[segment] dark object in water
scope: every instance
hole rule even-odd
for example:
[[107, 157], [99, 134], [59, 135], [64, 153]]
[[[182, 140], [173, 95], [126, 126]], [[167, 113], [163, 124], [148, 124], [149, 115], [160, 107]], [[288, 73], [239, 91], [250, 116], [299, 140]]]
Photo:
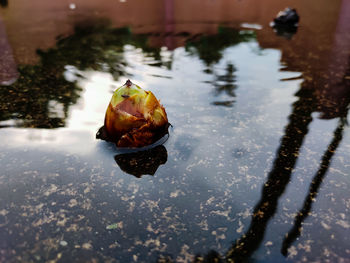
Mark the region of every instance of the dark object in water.
[[289, 25], [298, 26], [299, 19], [299, 15], [297, 14], [296, 9], [293, 9], [289, 7], [288, 7], [284, 10], [279, 12], [274, 20], [274, 23], [277, 25]]
[[6, 7], [8, 6], [8, 0], [0, 0], [0, 6], [5, 8]]
[[298, 24], [300, 18], [296, 10], [288, 7], [284, 10], [279, 12], [274, 20], [269, 25], [273, 28], [277, 35], [284, 37], [288, 39], [291, 39], [293, 35], [297, 32]]
[[125, 172], [129, 174], [133, 175], [138, 178], [145, 174], [154, 175], [159, 166], [167, 162], [167, 152], [166, 148], [162, 145], [157, 146], [148, 150], [130, 153], [121, 154], [114, 156], [115, 160], [121, 169]]

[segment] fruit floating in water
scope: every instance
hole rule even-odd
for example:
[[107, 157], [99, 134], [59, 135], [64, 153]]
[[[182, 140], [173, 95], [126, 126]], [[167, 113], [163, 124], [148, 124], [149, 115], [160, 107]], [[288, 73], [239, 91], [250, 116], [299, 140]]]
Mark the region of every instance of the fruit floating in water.
[[169, 125], [165, 109], [151, 91], [147, 91], [127, 80], [124, 85], [115, 90], [107, 109], [105, 117], [104, 126], [100, 128], [96, 136], [98, 138], [113, 142], [119, 147], [143, 147], [152, 144], [167, 134]]

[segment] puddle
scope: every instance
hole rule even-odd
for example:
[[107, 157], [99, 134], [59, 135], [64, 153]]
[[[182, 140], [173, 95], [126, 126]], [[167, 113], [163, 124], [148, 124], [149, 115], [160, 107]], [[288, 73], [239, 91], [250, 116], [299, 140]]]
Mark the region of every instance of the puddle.
[[[23, 262], [86, 262], [185, 262], [220, 257], [228, 260], [256, 262], [346, 261], [350, 257], [349, 236], [350, 199], [349, 186], [350, 135], [347, 121], [350, 81], [349, 20], [345, 14], [349, 7], [346, 1], [337, 1], [330, 6], [327, 1], [304, 3], [298, 0], [296, 7], [301, 17], [300, 26], [295, 34], [286, 38], [278, 35], [268, 26], [271, 19], [286, 6], [271, 1], [263, 9], [259, 1], [216, 3], [204, 0], [202, 14], [194, 14], [192, 10], [198, 3], [193, 0], [186, 5], [165, 0], [163, 6], [152, 4], [145, 6], [126, 1], [114, 2], [105, 0], [98, 5], [88, 2], [45, 4], [38, 0], [31, 8], [23, 1], [10, 1], [0, 7], [2, 45], [11, 50], [9, 64], [1, 64], [3, 83], [0, 87], [0, 167], [0, 262]], [[96, 140], [95, 135], [104, 122], [104, 115], [113, 91], [127, 80], [155, 93], [166, 109], [172, 128], [169, 137], [164, 144], [140, 153], [120, 153], [112, 143]], [[241, 8], [246, 14], [231, 14], [228, 8]], [[140, 16], [143, 7], [150, 15]], [[127, 12], [128, 16], [117, 16]]]

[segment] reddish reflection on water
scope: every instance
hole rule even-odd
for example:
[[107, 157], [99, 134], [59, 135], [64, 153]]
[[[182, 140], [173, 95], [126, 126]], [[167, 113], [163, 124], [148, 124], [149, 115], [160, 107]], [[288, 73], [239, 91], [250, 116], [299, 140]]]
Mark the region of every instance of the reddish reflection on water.
[[[0, 48], [0, 79], [2, 83], [17, 78], [16, 65], [33, 64], [39, 62], [36, 53], [37, 48], [45, 50], [55, 46], [57, 36], [68, 36], [72, 34], [76, 25], [85, 24], [92, 24], [101, 19], [108, 19], [114, 27], [129, 26], [135, 34], [147, 34], [148, 44], [154, 47], [167, 47], [170, 51], [188, 44], [188, 40], [205, 35], [217, 35], [218, 25], [236, 28], [250, 28], [255, 31], [259, 47], [266, 49], [277, 49], [281, 51], [281, 71], [300, 72], [300, 77], [281, 79], [282, 82], [301, 78], [302, 82], [296, 96], [296, 102], [292, 105], [290, 115], [271, 168], [267, 173], [266, 183], [262, 185], [262, 195], [254, 207], [249, 228], [236, 238], [236, 245], [228, 251], [227, 256], [233, 258], [244, 259], [251, 256], [262, 243], [268, 224], [276, 213], [277, 205], [291, 180], [297, 162], [304, 162], [299, 156], [313, 120], [313, 112], [321, 112], [320, 117], [326, 119], [346, 116], [350, 99], [350, 15], [350, 2], [345, 0], [330, 1], [283, 1], [271, 0], [262, 2], [257, 0], [237, 1], [204, 1], [194, 0], [183, 2], [166, 0], [162, 2], [156, 1], [114, 1], [104, 0], [99, 2], [79, 0], [73, 3], [69, 1], [37, 1], [31, 2], [20, 0], [9, 2], [8, 6], [0, 9]], [[343, 118], [334, 131], [333, 138], [327, 147], [319, 151], [324, 153], [305, 199], [300, 215], [295, 218], [294, 228], [281, 231], [280, 236], [289, 231], [290, 235], [283, 243], [283, 254], [300, 234], [300, 226], [311, 210], [311, 201], [315, 198], [335, 152], [343, 137], [345, 123]], [[269, 24], [275, 15], [287, 6], [291, 6], [297, 9], [301, 19], [297, 33], [288, 39], [276, 35]], [[216, 88], [218, 93], [225, 91], [231, 98], [235, 97], [235, 68], [233, 64], [226, 64], [227, 75], [217, 75], [218, 82], [223, 76], [231, 85], [231, 89]], [[179, 139], [172, 149], [170, 164], [174, 155], [174, 148], [178, 147], [180, 153], [193, 150], [190, 139]], [[115, 156], [124, 171], [129, 160], [123, 156]], [[224, 105], [221, 100], [213, 105], [230, 106], [233, 100]], [[237, 157], [245, 155], [244, 150], [237, 149]], [[139, 176], [140, 171], [131, 167], [131, 172]], [[181, 164], [176, 163], [173, 167], [181, 171]], [[162, 154], [159, 163], [163, 164], [166, 159]], [[191, 171], [191, 167], [186, 167], [186, 173]], [[186, 191], [186, 199], [192, 191]], [[184, 164], [188, 156], [181, 159]], [[230, 129], [226, 132], [233, 137]], [[219, 165], [212, 169], [217, 172]], [[192, 176], [200, 174], [193, 171]], [[93, 100], [97, 93], [90, 96]], [[173, 109], [179, 107], [173, 103]], [[317, 137], [315, 144], [320, 143]], [[263, 172], [259, 171], [259, 175], [263, 176]], [[190, 89], [190, 84], [184, 88]], [[266, 102], [262, 107], [268, 107]], [[204, 120], [197, 125], [203, 125]], [[197, 192], [203, 194], [202, 189]], [[184, 126], [188, 124], [179, 122]]]
[[[104, 0], [100, 2], [80, 0], [72, 2], [68, 1], [61, 1], [51, 2], [38, 0], [32, 1], [14, 0], [5, 8], [1, 9], [1, 26], [2, 48], [7, 55], [2, 55], [0, 66], [0, 77], [2, 81], [7, 81], [12, 78], [16, 77], [14, 60], [19, 64], [35, 63], [37, 61], [36, 50], [54, 47], [57, 36], [65, 36], [71, 34], [77, 24], [90, 23], [97, 19], [103, 18], [110, 20], [113, 27], [130, 26], [134, 33], [151, 33], [148, 42], [154, 46], [165, 46], [171, 50], [184, 45], [189, 36], [204, 34], [216, 34], [219, 23], [239, 28], [244, 23], [261, 25], [261, 29], [257, 31], [257, 40], [262, 48], [273, 48], [282, 50], [282, 63], [286, 65], [285, 70], [303, 72], [304, 88], [317, 90], [315, 95], [320, 102], [319, 109], [323, 112], [325, 118], [336, 117], [333, 105], [347, 104], [339, 101], [347, 91], [342, 88], [334, 89], [327, 88], [341, 81], [348, 67], [350, 44], [349, 2], [345, 0], [330, 1], [283, 1], [271, 0], [262, 2], [257, 0], [239, 1], [202, 1], [194, 0], [183, 2], [169, 0], [140, 2], [136, 1], [116, 1]], [[274, 33], [269, 24], [278, 11], [283, 9], [287, 6], [292, 6], [296, 8], [301, 17], [300, 26], [292, 41], [280, 37], [276, 38]], [[195, 11], [200, 7], [200, 12]]]

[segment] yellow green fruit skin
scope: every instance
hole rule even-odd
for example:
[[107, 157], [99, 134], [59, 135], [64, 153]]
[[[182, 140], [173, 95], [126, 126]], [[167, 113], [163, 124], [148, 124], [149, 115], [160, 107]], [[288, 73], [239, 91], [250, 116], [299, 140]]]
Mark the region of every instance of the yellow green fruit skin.
[[146, 91], [142, 89], [128, 80], [126, 83], [115, 91], [109, 104], [106, 113], [104, 126], [109, 140], [115, 142], [118, 147], [141, 147], [149, 145], [155, 142], [167, 133], [169, 124], [165, 110], [158, 100], [151, 91]]

